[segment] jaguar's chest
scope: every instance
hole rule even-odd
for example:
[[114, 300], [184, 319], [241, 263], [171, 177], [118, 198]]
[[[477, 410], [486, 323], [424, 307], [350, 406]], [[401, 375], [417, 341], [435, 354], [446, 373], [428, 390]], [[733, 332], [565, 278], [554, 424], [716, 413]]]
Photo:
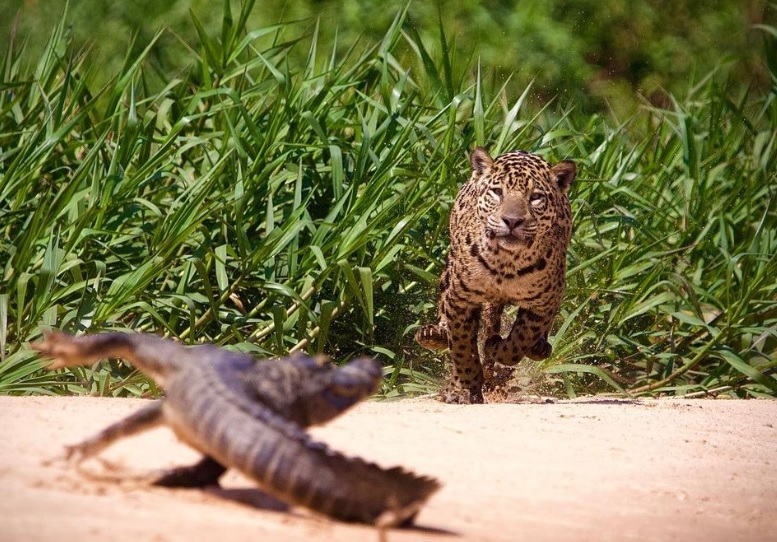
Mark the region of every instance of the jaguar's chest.
[[517, 303], [545, 302], [563, 292], [566, 247], [539, 243], [519, 253], [505, 251], [498, 248], [486, 247], [479, 243], [466, 244], [466, 237], [463, 243], [452, 243], [452, 250], [449, 264], [453, 275], [459, 277], [460, 295], [479, 301], [496, 301]]

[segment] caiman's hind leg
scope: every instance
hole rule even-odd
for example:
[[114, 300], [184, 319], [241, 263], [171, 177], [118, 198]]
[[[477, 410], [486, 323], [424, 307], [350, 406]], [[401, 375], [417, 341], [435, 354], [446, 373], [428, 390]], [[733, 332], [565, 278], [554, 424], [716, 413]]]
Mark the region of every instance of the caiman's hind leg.
[[59, 332], [46, 332], [42, 341], [31, 343], [31, 348], [39, 352], [41, 357], [53, 359], [46, 369], [51, 370], [65, 367], [86, 366], [93, 364], [102, 358], [129, 358], [133, 349], [131, 342], [130, 335], [121, 333], [108, 333], [89, 335], [84, 335], [77, 337]]
[[157, 479], [153, 483], [153, 485], [168, 487], [191, 488], [201, 488], [209, 486], [218, 486], [220, 478], [228, 469], [209, 456], [205, 456], [201, 461], [193, 465], [174, 468], [166, 471]]
[[47, 332], [42, 341], [30, 344], [32, 348], [40, 352], [42, 357], [52, 358], [53, 362], [46, 368], [50, 370], [65, 367], [88, 366], [102, 358], [121, 358], [128, 361], [164, 388], [167, 377], [181, 369], [194, 359], [209, 356], [209, 348], [188, 349], [179, 343], [152, 335], [135, 334], [114, 332], [75, 336], [68, 335], [60, 332]]
[[[161, 424], [163, 420], [162, 411], [162, 401], [156, 401], [138, 411], [101, 431], [92, 437], [80, 443], [66, 447], [65, 458], [78, 464], [88, 458], [94, 456], [118, 440], [137, 434]], [[213, 459], [207, 456], [198, 463], [194, 465], [169, 469], [152, 481], [153, 485], [168, 487], [193, 488], [202, 488], [210, 486], [218, 486], [220, 477], [228, 470]]]
[[[43, 341], [31, 344], [32, 348], [40, 352], [42, 356], [52, 358], [53, 362], [47, 367], [51, 369], [76, 366], [89, 365], [104, 357], [118, 357], [128, 359], [136, 359], [140, 356], [145, 361], [155, 356], [148, 356], [149, 351], [144, 346], [154, 346], [162, 342], [158, 338], [147, 336], [112, 333], [89, 335], [76, 337], [60, 333], [46, 333]], [[162, 401], [155, 401], [127, 417], [111, 425], [83, 442], [66, 447], [65, 457], [78, 463], [96, 455], [116, 441], [145, 431], [163, 423]], [[208, 456], [193, 466], [175, 468], [167, 471], [153, 483], [156, 485], [174, 487], [203, 487], [216, 484], [227, 469]], [[182, 348], [177, 344], [166, 341], [167, 350]]]

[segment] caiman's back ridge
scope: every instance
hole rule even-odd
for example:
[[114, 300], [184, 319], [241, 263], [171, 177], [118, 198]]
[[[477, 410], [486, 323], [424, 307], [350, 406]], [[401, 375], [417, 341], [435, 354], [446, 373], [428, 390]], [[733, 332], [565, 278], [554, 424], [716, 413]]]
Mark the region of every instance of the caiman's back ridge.
[[31, 345], [44, 356], [54, 358], [50, 368], [90, 364], [102, 357], [120, 357], [126, 359], [166, 388], [166, 397], [117, 422], [86, 441], [68, 448], [68, 455], [80, 461], [95, 454], [118, 439], [166, 422], [184, 442], [205, 454], [205, 459], [196, 466], [173, 470], [160, 481], [161, 486], [196, 486], [216, 482], [227, 467], [236, 469], [259, 482], [263, 489], [287, 503], [303, 506], [336, 519], [393, 527], [410, 521], [431, 494], [439, 488], [437, 480], [416, 475], [401, 468], [384, 469], [375, 464], [345, 456], [312, 439], [303, 428], [331, 420], [374, 391], [381, 378], [381, 366], [372, 359], [358, 359], [339, 369], [322, 360], [299, 356], [272, 362], [257, 362], [250, 357], [208, 345], [189, 347], [153, 336], [112, 333], [74, 337], [59, 333], [48, 333], [42, 342]]

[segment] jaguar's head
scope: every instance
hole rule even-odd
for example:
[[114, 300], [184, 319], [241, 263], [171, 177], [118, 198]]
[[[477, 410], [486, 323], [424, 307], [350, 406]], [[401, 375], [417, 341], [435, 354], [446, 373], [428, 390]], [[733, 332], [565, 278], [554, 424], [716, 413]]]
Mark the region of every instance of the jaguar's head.
[[510, 152], [493, 159], [485, 149], [478, 147], [471, 153], [472, 178], [479, 187], [477, 212], [483, 227], [484, 242], [512, 252], [530, 246], [560, 221], [571, 222], [567, 193], [576, 175], [576, 164], [566, 160], [552, 166], [538, 156], [521, 151]]

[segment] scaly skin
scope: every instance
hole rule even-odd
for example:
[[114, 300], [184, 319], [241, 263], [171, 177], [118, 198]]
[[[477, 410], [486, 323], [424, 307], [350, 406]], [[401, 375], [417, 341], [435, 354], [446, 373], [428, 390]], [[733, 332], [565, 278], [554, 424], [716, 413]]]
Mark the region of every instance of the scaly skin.
[[358, 458], [348, 458], [311, 439], [302, 428], [331, 420], [374, 391], [381, 378], [381, 367], [372, 359], [358, 359], [340, 368], [303, 356], [259, 364], [250, 357], [208, 345], [188, 347], [150, 335], [111, 333], [74, 337], [60, 333], [50, 333], [32, 347], [55, 361], [48, 368], [88, 365], [103, 357], [122, 357], [156, 380], [166, 391], [166, 397], [117, 422], [86, 441], [68, 448], [68, 455], [80, 461], [95, 454], [117, 440], [165, 422], [181, 439], [207, 456], [199, 464], [170, 472], [159, 482], [163, 485], [196, 486], [216, 481], [226, 467], [236, 468], [259, 483], [265, 491], [290, 504], [300, 505], [333, 518], [389, 527], [409, 523], [429, 496], [440, 487], [435, 479], [417, 476], [400, 468], [384, 469]]

